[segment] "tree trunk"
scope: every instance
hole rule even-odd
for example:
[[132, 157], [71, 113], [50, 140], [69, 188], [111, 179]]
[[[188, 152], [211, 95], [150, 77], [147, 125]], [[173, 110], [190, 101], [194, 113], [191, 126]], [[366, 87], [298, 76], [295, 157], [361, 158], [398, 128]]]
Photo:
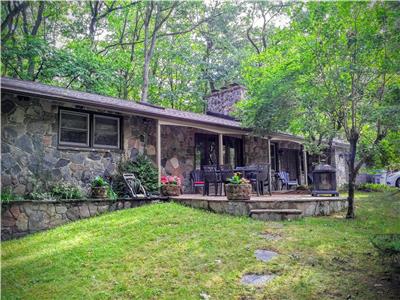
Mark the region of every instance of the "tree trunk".
[[355, 186], [355, 181], [357, 173], [356, 167], [355, 166], [355, 162], [357, 146], [358, 137], [352, 136], [350, 140], [350, 155], [348, 164], [349, 166], [349, 177], [348, 198], [348, 209], [347, 213], [346, 218], [351, 219], [355, 218], [354, 198]]

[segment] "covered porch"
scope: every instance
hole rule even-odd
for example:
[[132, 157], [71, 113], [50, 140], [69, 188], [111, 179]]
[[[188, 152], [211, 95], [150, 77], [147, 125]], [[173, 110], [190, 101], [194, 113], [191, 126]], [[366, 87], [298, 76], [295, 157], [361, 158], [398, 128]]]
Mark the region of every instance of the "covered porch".
[[277, 175], [281, 172], [286, 172], [290, 181], [296, 181], [298, 185], [308, 185], [308, 156], [302, 145], [302, 138], [282, 134], [264, 137], [252, 135], [250, 131], [222, 126], [198, 125], [194, 128], [193, 123], [172, 120], [157, 120], [157, 151], [156, 156], [160, 182], [162, 176], [179, 176], [182, 180], [183, 194], [202, 194], [201, 188], [195, 187], [190, 175], [194, 171], [202, 171], [204, 166], [214, 165], [218, 167], [227, 165], [235, 168], [260, 164], [267, 164], [269, 168], [271, 191], [277, 191], [282, 190], [283, 186]]

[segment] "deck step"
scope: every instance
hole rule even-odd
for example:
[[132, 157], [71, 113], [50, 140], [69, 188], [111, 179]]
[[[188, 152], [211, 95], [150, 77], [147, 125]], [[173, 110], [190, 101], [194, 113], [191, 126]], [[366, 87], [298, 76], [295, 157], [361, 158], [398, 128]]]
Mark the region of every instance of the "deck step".
[[298, 219], [302, 218], [302, 211], [298, 209], [252, 209], [254, 210], [250, 210], [250, 216], [255, 219], [267, 221], [274, 221], [289, 220]]

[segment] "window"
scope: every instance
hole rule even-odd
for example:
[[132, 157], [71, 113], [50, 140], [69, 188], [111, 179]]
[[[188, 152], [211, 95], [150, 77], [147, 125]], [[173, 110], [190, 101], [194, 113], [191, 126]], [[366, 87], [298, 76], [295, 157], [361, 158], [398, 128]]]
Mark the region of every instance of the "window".
[[69, 145], [82, 146], [89, 147], [89, 113], [84, 113], [72, 111], [60, 110], [60, 115], [59, 138], [59, 144], [64, 145]]
[[116, 117], [88, 112], [84, 112], [67, 109], [60, 109], [59, 128], [59, 144], [67, 146], [93, 147], [98, 148], [112, 148], [119, 149], [121, 144], [120, 141], [120, 118]]
[[103, 147], [118, 148], [120, 147], [119, 143], [120, 137], [119, 139], [120, 133], [120, 119], [116, 117], [111, 117], [98, 115], [94, 115], [93, 122], [93, 147]]

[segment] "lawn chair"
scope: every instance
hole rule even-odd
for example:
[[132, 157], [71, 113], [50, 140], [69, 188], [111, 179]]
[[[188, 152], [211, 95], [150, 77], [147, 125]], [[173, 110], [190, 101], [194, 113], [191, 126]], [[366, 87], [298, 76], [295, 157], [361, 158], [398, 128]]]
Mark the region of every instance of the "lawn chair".
[[143, 194], [145, 197], [149, 197], [149, 194], [141, 183], [141, 181], [132, 173], [124, 173], [123, 176], [125, 182], [133, 198], [138, 198], [138, 197], [139, 194]]
[[282, 185], [282, 190], [285, 185], [286, 187], [286, 189], [289, 190], [291, 186], [295, 186], [296, 187], [298, 186], [298, 182], [296, 178], [296, 180], [290, 180], [289, 177], [289, 173], [284, 171], [282, 171], [278, 173], [279, 180], [281, 181]]

